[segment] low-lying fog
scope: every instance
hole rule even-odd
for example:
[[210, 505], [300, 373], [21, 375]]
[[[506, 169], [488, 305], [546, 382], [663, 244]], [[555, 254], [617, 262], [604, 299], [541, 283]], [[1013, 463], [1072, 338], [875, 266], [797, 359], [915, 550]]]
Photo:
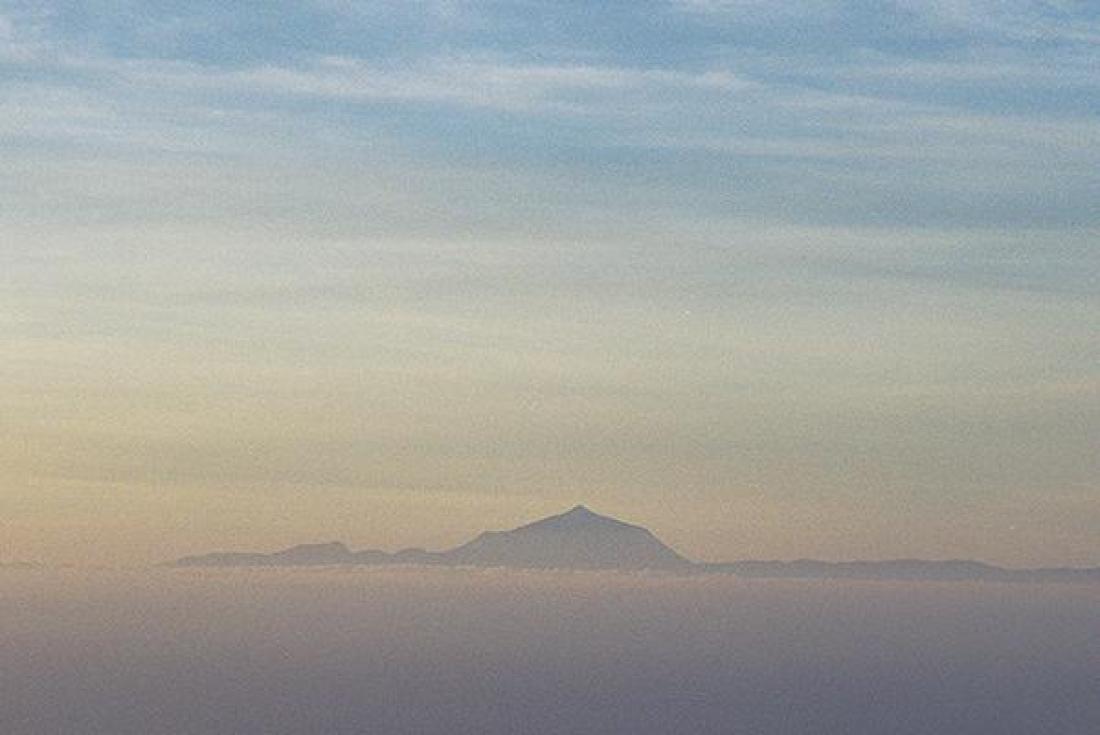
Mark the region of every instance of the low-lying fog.
[[10, 734], [90, 735], [432, 733], [676, 733], [961, 735], [999, 733], [1082, 735], [1100, 732], [1100, 590], [1098, 586], [742, 580], [726, 577], [681, 578], [642, 574], [358, 568], [351, 569], [92, 572], [0, 570], [0, 732]]

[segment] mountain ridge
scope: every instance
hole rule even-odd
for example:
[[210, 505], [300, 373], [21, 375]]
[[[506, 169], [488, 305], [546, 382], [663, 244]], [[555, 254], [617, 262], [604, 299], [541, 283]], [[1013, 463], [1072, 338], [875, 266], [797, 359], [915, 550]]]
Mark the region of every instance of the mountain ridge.
[[749, 578], [1041, 582], [1081, 582], [1100, 583], [1100, 568], [1054, 567], [1015, 569], [964, 559], [935, 560], [911, 559], [864, 560], [833, 562], [809, 559], [785, 560], [744, 560], [729, 562], [694, 562], [679, 554], [644, 527], [593, 512], [582, 504], [563, 512], [507, 530], [483, 532], [468, 542], [442, 552], [410, 547], [393, 553], [375, 549], [353, 551], [340, 541], [298, 545], [272, 553], [220, 552], [184, 557], [166, 565], [178, 568], [209, 567], [288, 567], [342, 565], [414, 565], [496, 567], [538, 569], [649, 570], [694, 574], [728, 574]]

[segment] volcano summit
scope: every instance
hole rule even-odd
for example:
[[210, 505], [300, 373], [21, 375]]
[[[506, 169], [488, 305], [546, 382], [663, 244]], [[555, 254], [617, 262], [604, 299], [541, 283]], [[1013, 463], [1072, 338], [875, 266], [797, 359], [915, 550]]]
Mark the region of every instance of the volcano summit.
[[515, 566], [533, 568], [567, 568], [672, 569], [690, 566], [690, 562], [659, 540], [647, 529], [592, 512], [581, 504], [564, 513], [549, 517], [509, 531], [483, 533], [474, 540], [447, 553], [446, 557], [454, 563], [478, 566]]

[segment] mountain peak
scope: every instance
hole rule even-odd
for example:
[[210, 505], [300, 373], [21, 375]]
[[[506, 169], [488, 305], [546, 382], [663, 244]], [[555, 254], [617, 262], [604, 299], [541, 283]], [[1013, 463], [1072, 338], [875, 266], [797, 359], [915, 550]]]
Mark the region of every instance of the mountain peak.
[[580, 568], [660, 568], [681, 567], [689, 563], [684, 558], [663, 544], [644, 528], [593, 512], [583, 505], [578, 505], [563, 513], [545, 518], [511, 530], [485, 533], [473, 541], [449, 552], [448, 557], [457, 563], [498, 566]]
[[563, 531], [601, 528], [611, 530], [616, 529], [623, 530], [640, 528], [608, 516], [595, 513], [583, 505], [577, 505], [563, 513], [547, 517], [525, 525], [513, 530], [513, 532], [522, 531]]
[[557, 518], [568, 519], [576, 521], [596, 521], [601, 519], [612, 520], [616, 520], [609, 517], [598, 514], [594, 512], [584, 505], [578, 504], [567, 511], [556, 516]]

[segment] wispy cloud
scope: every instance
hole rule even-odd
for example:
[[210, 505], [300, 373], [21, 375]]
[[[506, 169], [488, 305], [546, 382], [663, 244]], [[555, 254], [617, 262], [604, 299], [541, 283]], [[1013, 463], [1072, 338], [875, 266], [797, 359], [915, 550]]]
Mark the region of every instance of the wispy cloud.
[[349, 100], [438, 102], [511, 110], [536, 110], [583, 111], [583, 103], [570, 95], [647, 90], [702, 90], [720, 93], [751, 88], [753, 83], [725, 70], [693, 72], [606, 66], [517, 63], [462, 57], [428, 59], [409, 67], [383, 66], [348, 57], [324, 57], [301, 66], [291, 67], [270, 65], [231, 71], [206, 68], [192, 64], [150, 65], [133, 64], [115, 68], [133, 83], [201, 88]]
[[981, 87], [994, 90], [1017, 89], [1024, 87], [1042, 87], [1046, 89], [1094, 88], [1100, 85], [1100, 76], [1095, 73], [1096, 59], [1089, 55], [1054, 54], [1040, 61], [1020, 54], [990, 53], [942, 60], [918, 60], [902, 57], [880, 55], [831, 65], [808, 71], [809, 76], [848, 82], [881, 80], [920, 85], [966, 85], [970, 88]]
[[941, 34], [962, 34], [979, 37], [986, 41], [1007, 42], [1015, 41], [1077, 43], [1092, 45], [1100, 43], [1100, 16], [1085, 2], [1073, 0], [893, 0], [881, 4], [872, 12], [866, 5], [855, 0], [797, 0], [781, 3], [758, 0], [673, 0], [676, 7], [689, 12], [700, 13], [750, 26], [768, 26], [779, 22], [826, 23], [862, 19], [870, 22], [890, 20], [913, 23]]
[[913, 14], [929, 25], [944, 31], [976, 34], [995, 40], [1081, 43], [1091, 45], [1100, 44], [1100, 17], [1087, 3], [1070, 0], [1014, 0], [1007, 2], [1000, 0], [895, 0], [898, 7]]
[[674, 5], [680, 9], [689, 12], [721, 16], [752, 25], [767, 25], [781, 21], [800, 20], [820, 20], [836, 14], [844, 4], [838, 0], [790, 0], [786, 2], [773, 2], [769, 0], [673, 0]]
[[32, 63], [40, 58], [47, 45], [30, 32], [21, 27], [13, 18], [7, 15], [0, 14], [0, 64], [18, 65]]

